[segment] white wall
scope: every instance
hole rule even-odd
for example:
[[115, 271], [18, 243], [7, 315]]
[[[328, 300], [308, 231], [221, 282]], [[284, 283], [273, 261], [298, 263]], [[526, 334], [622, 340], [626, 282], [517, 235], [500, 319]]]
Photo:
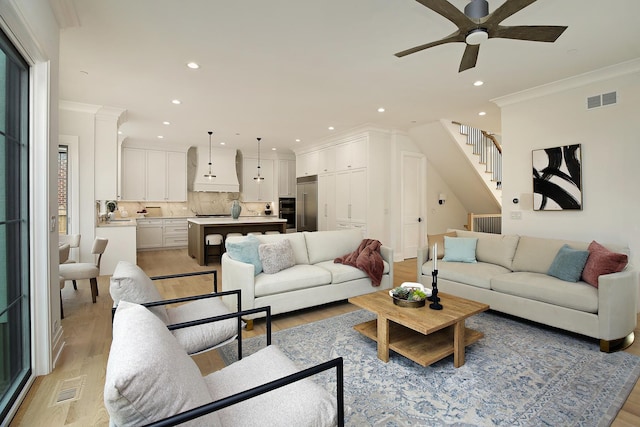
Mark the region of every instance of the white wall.
[[[638, 60], [497, 100], [502, 109], [503, 153], [503, 232], [546, 237], [554, 237], [585, 241], [597, 240], [601, 242], [628, 245], [632, 253], [632, 262], [640, 267], [640, 166], [640, 119], [638, 106], [640, 102], [640, 60]], [[579, 211], [532, 211], [532, 150], [581, 143], [582, 155], [583, 208]], [[586, 110], [586, 97], [611, 92], [618, 91], [618, 104], [591, 110]], [[522, 220], [511, 219], [511, 211], [520, 211]], [[515, 206], [511, 201], [516, 195], [525, 202]]]
[[[426, 190], [427, 212], [427, 234], [437, 234], [444, 233], [448, 228], [463, 229], [468, 220], [467, 211], [448, 184], [446, 183], [433, 165], [428, 160], [427, 165], [427, 186]], [[446, 197], [445, 203], [441, 205], [438, 202], [440, 193], [444, 193]]]

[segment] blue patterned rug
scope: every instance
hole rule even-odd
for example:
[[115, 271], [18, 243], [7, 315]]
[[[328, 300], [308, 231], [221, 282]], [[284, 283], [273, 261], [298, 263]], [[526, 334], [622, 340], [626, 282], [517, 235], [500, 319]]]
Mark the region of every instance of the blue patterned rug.
[[[467, 326], [485, 332], [485, 337], [466, 349], [466, 364], [454, 369], [452, 356], [425, 368], [392, 351], [389, 363], [384, 363], [377, 358], [376, 343], [353, 330], [353, 325], [376, 318], [364, 309], [312, 323], [273, 333], [273, 344], [277, 345], [302, 368], [340, 356], [344, 357], [345, 389], [345, 420], [347, 426], [607, 426], [612, 422], [640, 375], [640, 358], [624, 352], [609, 354], [600, 352], [597, 342], [492, 313], [483, 313], [467, 320]], [[243, 354], [250, 354], [264, 347], [266, 339], [262, 336], [243, 340]], [[333, 371], [315, 378], [317, 382], [326, 384], [327, 390], [335, 391], [335, 375]], [[235, 360], [237, 348], [232, 344], [219, 350], [227, 365]]]

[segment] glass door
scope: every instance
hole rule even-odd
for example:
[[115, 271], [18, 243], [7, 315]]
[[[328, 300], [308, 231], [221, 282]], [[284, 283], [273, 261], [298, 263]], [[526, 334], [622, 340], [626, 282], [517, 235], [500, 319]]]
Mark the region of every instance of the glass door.
[[29, 183], [28, 158], [29, 154], [28, 137], [28, 102], [29, 70], [27, 64], [13, 46], [4, 33], [0, 32], [0, 172], [0, 255], [0, 420], [4, 419], [30, 376], [32, 367], [31, 360], [29, 270]]

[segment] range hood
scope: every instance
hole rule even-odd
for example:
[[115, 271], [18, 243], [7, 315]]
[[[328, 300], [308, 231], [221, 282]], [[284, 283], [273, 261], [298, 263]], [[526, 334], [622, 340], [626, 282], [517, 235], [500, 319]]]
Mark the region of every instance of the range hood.
[[211, 171], [215, 178], [210, 179], [203, 176], [209, 172], [209, 146], [195, 146], [188, 149], [188, 190], [196, 192], [239, 192], [239, 182], [236, 165], [237, 150], [233, 149], [217, 148], [211, 148], [211, 160], [212, 164]]

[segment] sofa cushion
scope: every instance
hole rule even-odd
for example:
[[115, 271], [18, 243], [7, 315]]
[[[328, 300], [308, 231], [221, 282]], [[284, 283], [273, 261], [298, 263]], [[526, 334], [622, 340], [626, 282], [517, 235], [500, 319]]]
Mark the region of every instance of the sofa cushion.
[[338, 257], [351, 253], [358, 248], [363, 238], [361, 230], [355, 229], [340, 230], [316, 232], [304, 232], [310, 264], [316, 264], [323, 261], [333, 260]]
[[293, 251], [289, 239], [284, 239], [273, 243], [261, 243], [258, 248], [259, 257], [265, 274], [273, 274], [295, 265], [295, 260]]
[[295, 265], [292, 267], [281, 271], [275, 274], [261, 274], [255, 277], [255, 298], [260, 297], [313, 287], [330, 284], [332, 280], [330, 272], [325, 269], [311, 265]]
[[[318, 385], [311, 379], [305, 379], [218, 411], [222, 425], [238, 427], [271, 426], [289, 426], [304, 427], [337, 425], [337, 411], [335, 398], [326, 390]], [[217, 400], [297, 372], [298, 368], [275, 346], [271, 345], [228, 366], [204, 377], [213, 398]], [[335, 377], [333, 369], [327, 381]]]
[[[139, 304], [164, 300], [153, 282], [139, 266], [125, 261], [119, 261], [110, 280], [110, 293], [115, 305], [118, 305], [121, 300]], [[165, 306], [157, 306], [150, 309], [153, 313], [161, 319], [166, 324], [170, 323]]]
[[463, 230], [456, 231], [458, 237], [463, 237], [478, 238], [478, 242], [476, 248], [476, 257], [477, 261], [501, 265], [506, 268], [511, 269], [514, 256], [518, 245], [519, 239], [519, 235], [506, 235], [467, 231]]
[[[355, 267], [348, 265], [339, 263], [335, 263], [332, 261], [326, 261], [315, 264], [315, 266], [328, 270], [331, 274], [332, 279], [331, 284], [337, 284], [364, 278], [369, 278], [366, 272]], [[387, 262], [383, 260], [383, 275], [389, 273], [390, 266]]]
[[591, 313], [598, 313], [598, 290], [584, 282], [571, 283], [542, 273], [522, 272], [515, 272], [493, 277], [491, 281], [491, 287], [494, 291], [547, 303], [559, 306]]
[[296, 264], [309, 264], [309, 255], [307, 252], [307, 242], [304, 238], [304, 233], [288, 233], [284, 234], [264, 234], [256, 236], [261, 243], [273, 243], [278, 242], [284, 239], [288, 240], [293, 250], [293, 254], [296, 259]]
[[597, 242], [593, 240], [588, 247], [589, 255], [584, 269], [582, 273], [582, 280], [597, 288], [598, 286], [598, 279], [600, 275], [608, 274], [622, 271], [626, 266], [628, 262], [628, 258], [626, 254], [613, 252]]
[[444, 236], [453, 237], [457, 237], [456, 231], [446, 232], [448, 233], [429, 235], [427, 237], [427, 242], [429, 250], [428, 259], [433, 259], [432, 248], [434, 247], [434, 243], [438, 245], [438, 253], [437, 255], [438, 259], [442, 259], [444, 255]]
[[[173, 330], [172, 333], [187, 353], [192, 354], [205, 350], [220, 343], [227, 341], [233, 338], [237, 335], [237, 320], [232, 318], [211, 323]], [[169, 317], [170, 324], [176, 324], [231, 313], [219, 297], [213, 297], [193, 301], [166, 310]]]
[[[146, 424], [202, 405], [212, 401], [207, 385], [194, 361], [186, 353], [163, 323], [147, 309], [137, 304], [121, 301], [115, 314], [112, 331], [113, 337], [107, 365], [104, 389], [104, 402], [111, 419], [111, 424], [119, 426], [134, 426]], [[186, 424], [191, 426], [202, 425], [221, 426], [218, 415], [213, 413]]]
[[[475, 263], [467, 263], [438, 261], [438, 278], [466, 284], [486, 289], [490, 289], [491, 279], [496, 276], [510, 272], [511, 271], [499, 265], [481, 262]], [[431, 276], [433, 265], [431, 261], [422, 264], [422, 275]]]
[[570, 248], [566, 243], [560, 248], [549, 269], [548, 274], [565, 281], [573, 282], [577, 282], [580, 278], [590, 252]]
[[230, 238], [226, 240], [225, 245], [226, 250], [229, 256], [233, 259], [241, 262], [253, 264], [254, 266], [254, 276], [262, 272], [262, 265], [259, 256], [258, 249], [260, 242], [257, 237], [250, 235], [247, 236]]
[[520, 236], [511, 269], [515, 271], [535, 272], [536, 273], [547, 274], [552, 263], [558, 251], [564, 244], [568, 244], [572, 248], [580, 250], [587, 250], [588, 243], [555, 239], [524, 236]]
[[444, 243], [445, 248], [443, 261], [450, 262], [456, 262], [475, 263], [477, 262], [475, 254], [478, 238], [466, 238], [452, 237], [444, 236]]

